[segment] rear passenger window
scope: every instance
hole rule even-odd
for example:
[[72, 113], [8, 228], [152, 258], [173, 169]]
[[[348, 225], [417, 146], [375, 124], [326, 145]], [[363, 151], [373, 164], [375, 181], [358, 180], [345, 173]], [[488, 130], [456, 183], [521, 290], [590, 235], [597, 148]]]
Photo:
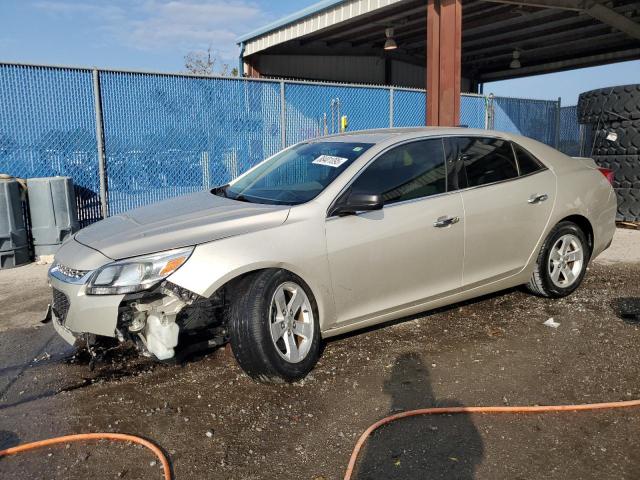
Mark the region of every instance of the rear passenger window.
[[515, 151], [520, 173], [520, 175], [525, 175], [539, 171], [544, 168], [537, 158], [530, 153], [522, 147], [517, 144], [513, 143], [513, 146]]
[[446, 176], [444, 160], [443, 140], [439, 138], [412, 142], [398, 146], [381, 155], [352, 183], [352, 191], [381, 194], [385, 204], [389, 204], [446, 192]]
[[519, 176], [513, 151], [509, 142], [501, 139], [481, 137], [452, 137], [448, 139], [447, 162], [450, 172], [450, 189], [478, 186], [510, 179]]

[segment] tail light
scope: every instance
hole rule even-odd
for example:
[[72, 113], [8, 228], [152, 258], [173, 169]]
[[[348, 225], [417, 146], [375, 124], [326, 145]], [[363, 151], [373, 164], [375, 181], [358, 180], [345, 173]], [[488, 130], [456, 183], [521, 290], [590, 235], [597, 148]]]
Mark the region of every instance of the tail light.
[[600, 167], [602, 168], [598, 168], [598, 169], [605, 177], [609, 182], [609, 183], [613, 185], [614, 179], [614, 171], [610, 169]]

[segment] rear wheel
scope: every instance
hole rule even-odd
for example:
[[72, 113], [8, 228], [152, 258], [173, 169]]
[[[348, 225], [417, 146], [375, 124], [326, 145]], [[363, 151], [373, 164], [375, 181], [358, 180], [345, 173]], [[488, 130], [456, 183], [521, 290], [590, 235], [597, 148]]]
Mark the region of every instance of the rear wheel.
[[550, 232], [541, 249], [530, 281], [527, 286], [530, 291], [538, 295], [554, 298], [558, 298], [566, 296], [573, 292], [581, 283], [586, 272], [586, 268], [590, 258], [590, 249], [588, 240], [584, 232], [574, 223], [566, 221], [560, 223]]
[[308, 286], [297, 276], [284, 270], [265, 270], [250, 276], [240, 284], [238, 294], [232, 303], [230, 315], [230, 341], [232, 350], [237, 361], [244, 371], [253, 378], [265, 382], [291, 382], [303, 378], [313, 367], [317, 361], [320, 349], [320, 339], [317, 306]]

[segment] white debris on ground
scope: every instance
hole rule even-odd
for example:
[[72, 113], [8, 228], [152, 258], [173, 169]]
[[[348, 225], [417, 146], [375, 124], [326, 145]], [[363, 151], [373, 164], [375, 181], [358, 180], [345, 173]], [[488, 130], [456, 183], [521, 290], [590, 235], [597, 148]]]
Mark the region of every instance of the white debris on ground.
[[560, 323], [555, 321], [553, 317], [550, 317], [549, 319], [544, 322], [543, 321], [543, 325], [553, 328], [558, 328], [560, 325]]

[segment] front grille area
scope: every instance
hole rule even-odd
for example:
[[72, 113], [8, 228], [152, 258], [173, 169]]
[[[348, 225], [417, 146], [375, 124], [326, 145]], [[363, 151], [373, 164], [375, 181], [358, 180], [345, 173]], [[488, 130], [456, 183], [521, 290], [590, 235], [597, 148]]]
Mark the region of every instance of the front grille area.
[[69, 300], [67, 296], [62, 292], [56, 289], [53, 289], [53, 301], [52, 308], [53, 312], [60, 322], [62, 323], [65, 321], [69, 308]]

